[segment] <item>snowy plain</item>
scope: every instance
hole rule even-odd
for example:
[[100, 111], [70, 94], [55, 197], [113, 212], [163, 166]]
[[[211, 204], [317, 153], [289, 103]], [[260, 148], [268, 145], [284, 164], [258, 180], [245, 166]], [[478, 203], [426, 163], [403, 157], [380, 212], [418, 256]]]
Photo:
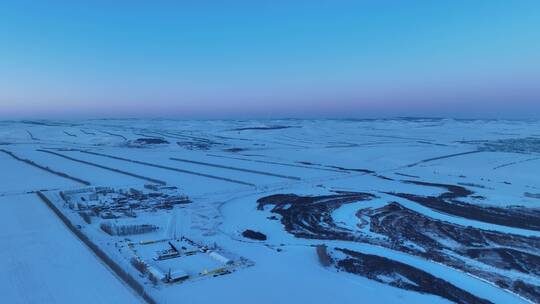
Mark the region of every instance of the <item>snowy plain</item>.
[[[161, 226], [159, 231], [144, 237], [163, 238], [169, 232], [174, 213], [174, 231], [205, 244], [216, 244], [226, 252], [251, 261], [252, 265], [226, 275], [174, 284], [152, 284], [112, 250], [121, 240], [88, 228], [82, 229], [144, 285], [147, 293], [159, 303], [174, 303], [180, 300], [190, 303], [236, 302], [243, 303], [537, 303], [540, 299], [540, 246], [540, 121], [423, 119], [340, 120], [189, 121], [133, 120], [35, 121], [0, 121], [0, 208], [2, 217], [0, 303], [133, 303], [145, 302], [76, 238], [36, 195], [37, 190], [56, 198], [59, 192], [94, 186], [137, 188], [156, 180], [178, 188], [193, 201], [175, 211], [148, 214], [136, 220]], [[317, 245], [325, 245], [333, 263], [322, 266]], [[266, 240], [257, 240], [242, 235], [247, 229], [265, 234]], [[370, 198], [347, 201], [352, 193], [362, 193]], [[424, 283], [435, 278], [442, 281], [435, 289]], [[369, 263], [375, 258], [386, 263]], [[277, 201], [272, 200], [272, 195], [281, 195]]]

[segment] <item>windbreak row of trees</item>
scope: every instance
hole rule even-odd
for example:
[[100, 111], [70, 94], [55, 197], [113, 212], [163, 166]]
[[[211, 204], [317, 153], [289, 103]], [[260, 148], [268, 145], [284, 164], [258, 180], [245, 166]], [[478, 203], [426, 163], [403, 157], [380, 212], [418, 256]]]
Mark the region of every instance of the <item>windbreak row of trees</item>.
[[110, 223], [101, 223], [100, 228], [109, 235], [122, 236], [140, 234], [148, 233], [153, 232], [159, 229], [159, 227], [154, 225], [147, 224], [127, 225], [118, 225]]

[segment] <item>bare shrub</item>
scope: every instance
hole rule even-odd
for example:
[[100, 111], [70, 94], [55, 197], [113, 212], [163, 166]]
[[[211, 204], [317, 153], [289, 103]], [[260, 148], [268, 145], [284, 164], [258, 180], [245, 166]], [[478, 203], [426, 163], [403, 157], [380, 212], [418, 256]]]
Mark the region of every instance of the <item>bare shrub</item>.
[[147, 266], [145, 262], [141, 260], [136, 258], [132, 258], [130, 261], [131, 263], [134, 267], [136, 269], [143, 275], [145, 275], [148, 271]]
[[327, 246], [323, 244], [316, 246], [316, 250], [319, 261], [320, 262], [322, 266], [327, 267], [331, 265], [332, 265], [333, 261], [332, 257], [329, 254], [327, 248]]
[[79, 214], [84, 221], [88, 224], [92, 224], [90, 223], [92, 222], [90, 214], [87, 212], [79, 212]]
[[113, 235], [113, 231], [112, 226], [110, 223], [101, 223], [100, 226], [101, 229], [105, 232], [110, 235]]
[[158, 284], [159, 279], [153, 274], [150, 272], [148, 272], [148, 277], [150, 281], [151, 281], [154, 286]]

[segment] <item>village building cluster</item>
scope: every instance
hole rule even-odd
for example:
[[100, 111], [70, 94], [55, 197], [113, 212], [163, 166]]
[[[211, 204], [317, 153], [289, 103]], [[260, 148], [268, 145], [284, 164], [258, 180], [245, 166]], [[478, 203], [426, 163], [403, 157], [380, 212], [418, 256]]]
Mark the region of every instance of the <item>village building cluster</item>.
[[151, 184], [144, 185], [144, 191], [136, 188], [122, 189], [115, 189], [111, 187], [91, 187], [60, 192], [61, 196], [68, 208], [77, 212], [91, 216], [96, 216], [105, 219], [112, 219], [124, 217], [137, 217], [137, 213], [148, 211], [154, 212], [160, 209], [172, 210], [175, 205], [188, 204], [192, 202], [187, 196], [178, 194], [178, 188], [173, 186], [163, 186]]
[[176, 233], [176, 210], [188, 207], [192, 202], [188, 196], [181, 194], [178, 187], [148, 184], [140, 188], [89, 187], [59, 192], [64, 210], [76, 217], [77, 213], [84, 222], [79, 228], [95, 236], [101, 244], [114, 244], [110, 249], [118, 251], [136, 270], [143, 277], [154, 284], [169, 284], [208, 277], [215, 277], [231, 273], [240, 267], [248, 266], [247, 260], [226, 252], [214, 244], [209, 246], [193, 240], [188, 235]]

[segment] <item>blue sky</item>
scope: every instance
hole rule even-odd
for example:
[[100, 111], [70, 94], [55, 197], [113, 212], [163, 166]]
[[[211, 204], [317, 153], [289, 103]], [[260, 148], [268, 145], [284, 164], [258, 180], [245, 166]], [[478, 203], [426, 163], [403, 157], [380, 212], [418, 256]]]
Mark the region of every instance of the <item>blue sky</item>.
[[350, 117], [427, 116], [530, 118], [540, 116], [540, 1], [99, 1], [0, 1], [0, 118], [34, 117], [168, 117], [191, 118]]

